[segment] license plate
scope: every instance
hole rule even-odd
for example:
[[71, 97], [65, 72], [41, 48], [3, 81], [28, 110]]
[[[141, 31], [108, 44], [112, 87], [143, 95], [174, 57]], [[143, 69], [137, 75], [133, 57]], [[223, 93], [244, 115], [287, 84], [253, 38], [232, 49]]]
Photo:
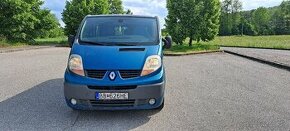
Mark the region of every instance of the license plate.
[[98, 93], [97, 91], [96, 95], [96, 99], [99, 100], [121, 100], [128, 99], [128, 93]]

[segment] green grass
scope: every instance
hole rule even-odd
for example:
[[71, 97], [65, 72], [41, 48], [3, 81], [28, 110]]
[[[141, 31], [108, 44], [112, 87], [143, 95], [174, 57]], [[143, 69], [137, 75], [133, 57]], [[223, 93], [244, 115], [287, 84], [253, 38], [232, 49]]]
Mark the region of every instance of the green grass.
[[282, 35], [278, 36], [217, 36], [215, 40], [208, 42], [202, 42], [198, 44], [195, 42], [193, 42], [193, 46], [189, 48], [188, 43], [189, 39], [185, 40], [183, 45], [179, 45], [173, 44], [173, 46], [171, 49], [165, 50], [165, 53], [182, 53], [180, 52], [187, 53], [193, 52], [208, 51], [219, 50], [220, 45], [221, 46], [225, 46], [244, 47], [249, 47], [264, 48], [285, 49], [290, 49], [290, 35]]
[[[172, 48], [168, 50], [165, 50], [165, 52], [194, 52], [212, 50], [218, 50], [220, 45], [221, 46], [228, 46], [249, 47], [267, 48], [284, 49], [290, 49], [290, 35], [283, 35], [279, 36], [224, 36], [216, 37], [216, 39], [210, 42], [202, 42], [198, 44], [194, 42], [192, 47], [189, 47], [187, 43], [188, 43], [188, 39], [185, 41], [183, 45], [176, 45], [174, 43]], [[16, 47], [28, 45], [54, 45], [67, 46], [67, 38], [65, 37], [61, 37], [57, 38], [36, 39], [34, 44], [28, 43], [10, 43], [0, 39], [0, 48], [3, 47]]]
[[60, 37], [56, 38], [49, 38], [39, 39], [35, 39], [35, 42], [31, 43], [22, 43], [8, 42], [4, 39], [0, 39], [0, 48], [4, 48], [8, 47], [10, 48], [14, 48], [32, 45], [52, 45], [63, 46], [67, 46], [67, 37]]
[[178, 53], [182, 53], [180, 52], [185, 53], [199, 52], [204, 51], [210, 51], [219, 50], [219, 46], [217, 45], [201, 44], [193, 44], [193, 46], [191, 47], [188, 46], [188, 44], [185, 44], [181, 45], [173, 45], [170, 49], [166, 49], [165, 52], [165, 53], [169, 54], [167, 53], [174, 53], [172, 54]]
[[246, 47], [251, 47], [266, 48], [285, 49], [290, 49], [290, 35], [281, 35], [279, 36], [231, 36], [217, 37], [214, 41], [208, 42], [202, 42], [202, 44], [211, 45], [231, 46]]
[[5, 40], [0, 40], [0, 48], [6, 48], [7, 47], [14, 48], [26, 46], [29, 44], [23, 43], [14, 43], [8, 42]]
[[9, 44], [3, 41], [0, 41], [0, 48], [8, 47], [9, 45]]
[[67, 37], [60, 37], [56, 38], [49, 38], [39, 39], [35, 39], [35, 44], [38, 45], [63, 45], [63, 46], [67, 45]]

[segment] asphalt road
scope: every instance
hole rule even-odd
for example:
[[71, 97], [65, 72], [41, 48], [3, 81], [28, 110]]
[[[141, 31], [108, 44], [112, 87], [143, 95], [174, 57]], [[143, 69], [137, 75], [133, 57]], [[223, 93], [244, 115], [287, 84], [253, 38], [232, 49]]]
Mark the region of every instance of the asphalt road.
[[41, 49], [0, 54], [0, 130], [39, 130], [43, 129], [48, 130], [91, 130], [290, 130], [290, 72], [235, 56], [223, 53], [219, 53], [177, 57], [166, 57], [165, 62], [167, 74], [166, 98], [165, 107], [161, 112], [151, 111], [73, 111], [66, 106], [63, 95], [63, 75], [66, 65], [69, 49], [65, 48], [49, 48], [45, 49]]
[[256, 58], [265, 60], [281, 64], [288, 66], [290, 66], [290, 50], [284, 50], [266, 49], [248, 48], [244, 48], [226, 47], [222, 47], [223, 50], [225, 50], [240, 54], [253, 57]]

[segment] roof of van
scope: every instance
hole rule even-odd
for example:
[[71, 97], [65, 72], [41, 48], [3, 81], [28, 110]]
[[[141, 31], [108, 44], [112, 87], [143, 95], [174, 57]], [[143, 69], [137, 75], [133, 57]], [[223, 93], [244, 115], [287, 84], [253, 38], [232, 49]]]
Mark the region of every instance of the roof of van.
[[157, 16], [152, 16], [140, 15], [136, 15], [122, 14], [109, 14], [107, 15], [88, 15], [85, 17], [140, 17], [145, 18], [143, 17], [148, 18], [157, 18]]

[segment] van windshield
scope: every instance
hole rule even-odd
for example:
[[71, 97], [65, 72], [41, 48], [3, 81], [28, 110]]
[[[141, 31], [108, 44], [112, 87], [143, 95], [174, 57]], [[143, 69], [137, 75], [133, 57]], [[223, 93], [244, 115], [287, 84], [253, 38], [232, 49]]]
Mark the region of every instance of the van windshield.
[[148, 18], [126, 17], [90, 17], [92, 18], [87, 18], [82, 27], [80, 34], [80, 42], [92, 44], [103, 45], [148, 45], [157, 44], [158, 42], [158, 33], [157, 20], [154, 18]]

